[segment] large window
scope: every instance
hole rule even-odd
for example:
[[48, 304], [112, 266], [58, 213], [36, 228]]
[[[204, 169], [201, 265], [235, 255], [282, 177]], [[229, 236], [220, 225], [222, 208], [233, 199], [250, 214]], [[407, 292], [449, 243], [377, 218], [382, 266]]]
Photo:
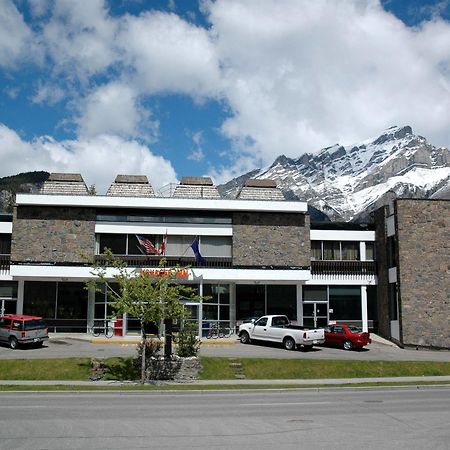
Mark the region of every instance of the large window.
[[346, 260], [356, 261], [360, 260], [360, 243], [355, 241], [311, 241], [311, 260], [329, 260], [327, 261]]
[[296, 292], [296, 285], [267, 285], [267, 314], [286, 315], [291, 320], [297, 320]]
[[0, 234], [0, 254], [4, 254], [9, 255], [11, 252], [11, 234]]
[[[330, 320], [362, 320], [361, 299], [361, 288], [358, 286], [329, 286], [329, 298]], [[330, 313], [332, 309], [333, 313]]]
[[[110, 248], [115, 255], [139, 255], [143, 253], [136, 236], [131, 234], [98, 234], [97, 239], [98, 245], [97, 250], [97, 254], [103, 253], [105, 248]], [[199, 236], [199, 247], [201, 255], [205, 257], [232, 257], [232, 238], [229, 236]], [[191, 245], [196, 236], [186, 235], [169, 235], [167, 239], [165, 255], [169, 257], [180, 257], [184, 256], [193, 257], [194, 255]], [[157, 250], [161, 250], [161, 246], [164, 236], [162, 235], [148, 235], [141, 235], [150, 241]]]

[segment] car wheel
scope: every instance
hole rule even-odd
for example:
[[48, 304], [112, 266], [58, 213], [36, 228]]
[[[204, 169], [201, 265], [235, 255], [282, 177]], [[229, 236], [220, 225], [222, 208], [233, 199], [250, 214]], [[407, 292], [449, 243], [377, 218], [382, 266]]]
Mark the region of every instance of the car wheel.
[[19, 344], [17, 338], [13, 336], [9, 338], [9, 345], [11, 349], [17, 349]]
[[248, 333], [244, 331], [244, 332], [241, 333], [240, 338], [241, 343], [245, 344], [249, 344], [250, 342], [250, 337]]
[[296, 346], [294, 339], [291, 337], [286, 337], [283, 342], [284, 348], [287, 350], [295, 350]]
[[351, 341], [347, 340], [346, 340], [343, 345], [343, 348], [346, 350], [351, 350], [353, 347], [353, 345]]

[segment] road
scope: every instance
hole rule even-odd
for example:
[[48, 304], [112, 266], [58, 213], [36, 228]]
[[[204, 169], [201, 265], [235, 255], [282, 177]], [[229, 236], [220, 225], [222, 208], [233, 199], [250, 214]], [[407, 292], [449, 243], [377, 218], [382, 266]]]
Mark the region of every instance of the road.
[[369, 450], [373, 449], [418, 450], [448, 449], [450, 438], [450, 387], [409, 388], [290, 390], [252, 391], [150, 392], [0, 393], [0, 449], [128, 449], [244, 449], [300, 449]]
[[[353, 360], [424, 361], [450, 361], [450, 351], [438, 351], [403, 349], [374, 342], [362, 350], [350, 351], [334, 348], [318, 347], [306, 352], [285, 350], [279, 346], [271, 345], [243, 345], [236, 340], [232, 343], [220, 345], [220, 340], [215, 341], [207, 341], [201, 345], [200, 356], [210, 356], [244, 358], [270, 358], [293, 359], [330, 359]], [[92, 357], [103, 358], [115, 356], [134, 356], [136, 352], [136, 345], [125, 341], [108, 341], [111, 343], [92, 343], [88, 340], [76, 339], [54, 335], [42, 348], [24, 348], [16, 350], [9, 349], [6, 345], [0, 346], [0, 359], [62, 358], [67, 357]]]

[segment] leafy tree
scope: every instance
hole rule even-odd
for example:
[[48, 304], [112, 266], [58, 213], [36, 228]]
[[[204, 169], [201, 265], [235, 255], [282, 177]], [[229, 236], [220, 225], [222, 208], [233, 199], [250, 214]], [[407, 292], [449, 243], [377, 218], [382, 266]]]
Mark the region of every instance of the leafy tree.
[[105, 249], [103, 263], [99, 264], [91, 262], [96, 279], [87, 283], [88, 287], [99, 292], [105, 285], [113, 308], [117, 314], [127, 314], [138, 319], [140, 323], [142, 342], [142, 350], [141, 381], [145, 382], [145, 353], [147, 337], [144, 325], [151, 323], [158, 325], [163, 321], [166, 326], [164, 355], [169, 358], [172, 354], [172, 335], [171, 326], [174, 319], [182, 319], [185, 315], [185, 308], [181, 301], [181, 297], [193, 301], [201, 300], [195, 289], [177, 283], [176, 273], [186, 268], [165, 268], [166, 260], [162, 258], [159, 264], [159, 276], [154, 276], [146, 270], [138, 272], [127, 267], [124, 262], [114, 257], [110, 249]]

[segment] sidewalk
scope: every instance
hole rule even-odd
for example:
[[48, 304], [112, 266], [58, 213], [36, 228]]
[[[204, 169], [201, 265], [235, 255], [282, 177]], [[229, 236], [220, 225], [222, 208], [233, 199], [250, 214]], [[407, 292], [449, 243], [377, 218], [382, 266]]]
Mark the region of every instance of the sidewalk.
[[[284, 385], [295, 386], [340, 385], [370, 383], [389, 383], [393, 382], [397, 383], [434, 382], [450, 382], [450, 376], [424, 376], [420, 377], [396, 377], [374, 378], [353, 378], [331, 379], [298, 379], [254, 380], [231, 379], [229, 380], [198, 380], [190, 382], [184, 382], [164, 381], [156, 382], [158, 386], [177, 386], [186, 385], [202, 387], [203, 386], [233, 386], [237, 385], [250, 387], [263, 385], [280, 386]], [[0, 380], [0, 385], [17, 386], [96, 386], [100, 387], [135, 386], [139, 386], [139, 382], [99, 381], [80, 381], [58, 380]]]

